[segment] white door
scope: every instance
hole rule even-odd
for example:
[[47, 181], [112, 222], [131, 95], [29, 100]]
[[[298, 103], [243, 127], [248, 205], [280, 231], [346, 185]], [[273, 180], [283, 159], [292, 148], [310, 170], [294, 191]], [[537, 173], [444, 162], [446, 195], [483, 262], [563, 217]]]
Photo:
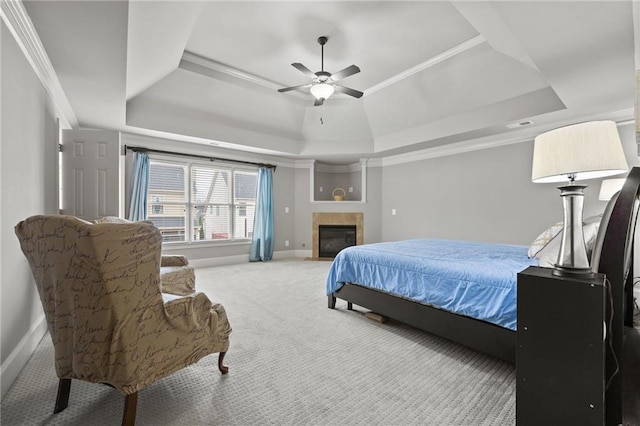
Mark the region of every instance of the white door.
[[120, 180], [120, 133], [116, 131], [109, 131], [85, 129], [78, 130], [64, 130], [62, 136], [61, 161], [62, 189], [61, 213], [78, 217], [87, 220], [92, 220], [104, 216], [120, 216], [121, 211]]

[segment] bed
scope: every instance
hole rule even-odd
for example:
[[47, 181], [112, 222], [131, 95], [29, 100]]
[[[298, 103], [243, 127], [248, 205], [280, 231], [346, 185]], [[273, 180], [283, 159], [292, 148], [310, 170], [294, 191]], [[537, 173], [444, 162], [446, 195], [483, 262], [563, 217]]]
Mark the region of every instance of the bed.
[[[441, 240], [410, 240], [405, 242], [381, 243], [350, 247], [340, 252], [333, 261], [326, 282], [329, 308], [335, 309], [337, 298], [346, 301], [348, 311], [356, 305], [508, 361], [514, 362], [516, 351], [516, 303], [517, 273], [538, 262], [527, 257], [527, 247]], [[613, 378], [607, 390], [607, 400], [620, 401], [622, 372], [616, 372], [616, 359], [622, 359], [624, 326], [632, 326], [633, 304], [633, 274], [629, 272], [633, 250], [633, 241], [640, 188], [640, 168], [636, 167], [631, 170], [619, 195], [608, 203], [600, 223], [593, 249], [592, 266], [595, 271], [605, 274], [611, 283], [611, 299], [607, 305], [607, 315], [612, 318], [608, 338], [615, 356], [607, 355], [607, 376]], [[425, 286], [430, 287], [436, 291], [422, 291]]]
[[512, 330], [516, 330], [515, 287], [517, 273], [532, 265], [538, 265], [538, 258], [528, 258], [526, 246], [434, 239], [416, 239], [347, 247], [335, 259], [327, 276], [327, 293], [338, 292], [344, 282], [364, 285], [370, 288], [468, 317], [485, 321]]

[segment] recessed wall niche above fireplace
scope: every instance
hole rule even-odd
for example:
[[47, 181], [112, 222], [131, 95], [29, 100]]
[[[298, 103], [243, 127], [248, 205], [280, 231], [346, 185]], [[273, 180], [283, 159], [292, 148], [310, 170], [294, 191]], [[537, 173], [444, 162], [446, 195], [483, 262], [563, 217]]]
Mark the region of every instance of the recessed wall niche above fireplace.
[[[360, 159], [359, 162], [347, 165], [338, 165], [326, 164], [315, 161], [310, 164], [310, 194], [312, 203], [324, 203], [343, 202], [366, 203], [367, 169], [367, 163], [368, 159]], [[338, 202], [333, 195], [341, 195], [345, 195]]]
[[[338, 251], [347, 246], [341, 239], [348, 239], [355, 237], [355, 242], [347, 245], [359, 245], [363, 244], [363, 213], [321, 213], [313, 212], [312, 235], [312, 258], [315, 259], [335, 257]], [[320, 244], [321, 240], [320, 235], [320, 226], [326, 226], [329, 232], [328, 237], [332, 240], [323, 242], [329, 245], [321, 250]], [[340, 245], [344, 246], [331, 255], [325, 248], [335, 248]]]

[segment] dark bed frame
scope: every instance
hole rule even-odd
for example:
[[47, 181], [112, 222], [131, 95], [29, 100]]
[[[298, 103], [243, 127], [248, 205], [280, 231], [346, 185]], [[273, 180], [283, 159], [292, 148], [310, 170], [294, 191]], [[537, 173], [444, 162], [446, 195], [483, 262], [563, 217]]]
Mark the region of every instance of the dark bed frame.
[[[622, 360], [624, 326], [632, 327], [633, 317], [633, 271], [626, 273], [633, 262], [628, 262], [629, 256], [633, 257], [633, 238], [637, 214], [638, 198], [640, 194], [640, 167], [634, 167], [630, 172], [611, 213], [602, 245], [602, 252], [597, 271], [606, 275], [611, 284], [611, 303], [607, 303], [607, 318], [612, 316], [611, 327], [607, 334], [616, 357], [607, 352], [606, 361], [606, 377], [613, 377], [606, 391], [607, 409], [607, 424], [619, 424], [622, 420], [622, 366], [615, 360]], [[442, 337], [510, 362], [515, 362], [516, 350], [516, 332], [490, 323], [456, 314], [408, 300], [391, 294], [346, 282], [340, 289], [328, 296], [328, 307], [334, 309], [338, 298], [347, 301], [347, 310], [352, 310], [354, 304]]]

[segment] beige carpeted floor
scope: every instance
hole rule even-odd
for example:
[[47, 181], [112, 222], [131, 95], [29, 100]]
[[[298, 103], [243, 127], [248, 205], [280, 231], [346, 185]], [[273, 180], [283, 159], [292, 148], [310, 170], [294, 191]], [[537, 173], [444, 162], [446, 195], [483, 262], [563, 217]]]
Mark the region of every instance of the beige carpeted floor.
[[[330, 263], [289, 259], [266, 262], [197, 269], [197, 287], [211, 298], [225, 305], [233, 328], [231, 346], [226, 359], [231, 373], [221, 377], [216, 367], [217, 355], [208, 356], [199, 362], [142, 390], [139, 395], [137, 425], [148, 425], [511, 425], [515, 423], [515, 366], [393, 321], [382, 324], [369, 320], [361, 313], [346, 311], [344, 302], [339, 302], [336, 310], [328, 310], [323, 282]], [[124, 399], [119, 393], [105, 386], [73, 381], [68, 409], [58, 414], [52, 415], [57, 383], [53, 367], [53, 353], [49, 337], [45, 336], [32, 358], [2, 401], [1, 425], [116, 425], [120, 423]]]

